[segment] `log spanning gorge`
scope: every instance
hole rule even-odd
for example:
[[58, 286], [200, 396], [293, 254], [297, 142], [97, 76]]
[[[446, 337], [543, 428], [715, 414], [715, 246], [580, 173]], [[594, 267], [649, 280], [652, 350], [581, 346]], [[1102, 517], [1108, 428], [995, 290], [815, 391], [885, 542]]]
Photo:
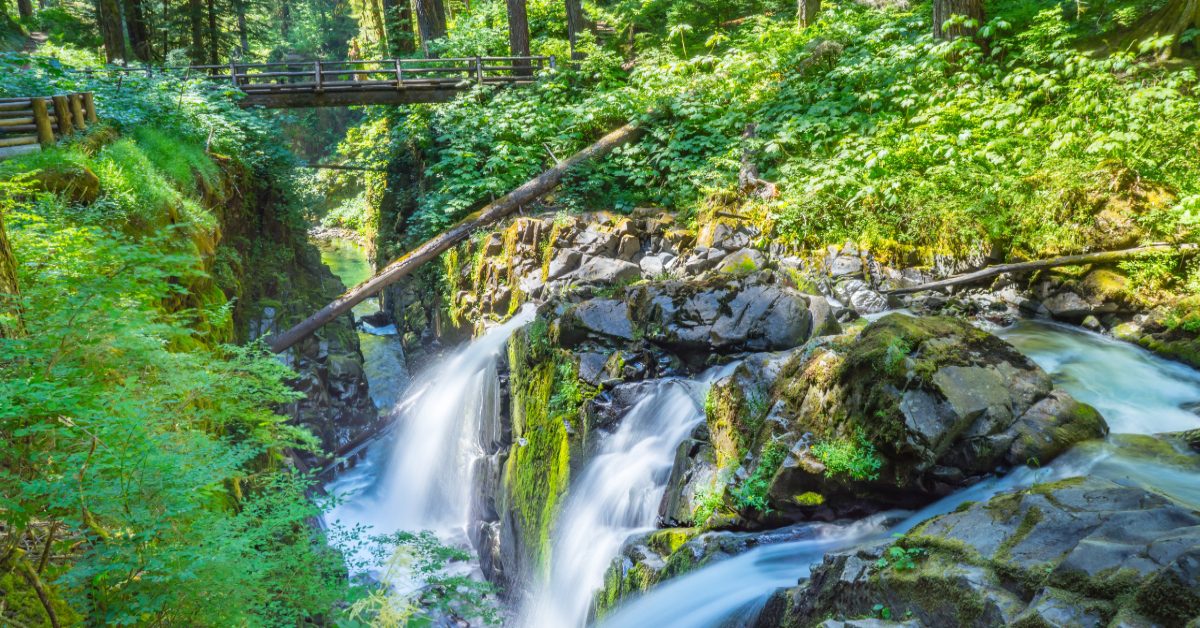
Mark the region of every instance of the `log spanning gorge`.
[[[1154, 600], [1189, 604], [1189, 569], [1200, 549], [1200, 457], [1192, 449], [1200, 422], [1200, 372], [1123, 342], [1061, 323], [1014, 318], [1000, 325], [883, 308], [849, 322], [836, 295], [804, 294], [768, 271], [704, 274], [719, 266], [763, 266], [762, 253], [738, 246], [695, 277], [652, 281], [564, 300], [554, 281], [608, 281], [662, 264], [678, 268], [695, 259], [655, 251], [649, 242], [622, 263], [620, 226], [611, 252], [595, 226], [558, 226], [572, 247], [539, 271], [546, 285], [529, 288], [530, 301], [408, 378], [398, 343], [378, 345], [394, 366], [368, 372], [370, 383], [396, 392], [379, 402], [392, 414], [392, 426], [368, 445], [359, 462], [326, 485], [340, 500], [325, 516], [329, 525], [380, 532], [433, 530], [444, 543], [469, 549], [476, 559], [460, 571], [497, 583], [504, 626], [808, 626], [836, 617], [910, 621], [920, 625], [995, 625], [1050, 618], [1050, 625], [1099, 625], [1122, 618], [1148, 618], [1168, 626], [1177, 615]], [[398, 330], [362, 324], [363, 333], [392, 338]], [[473, 243], [485, 258], [500, 251], [486, 239]], [[404, 580], [395, 587], [421, 588], [420, 580]], [[511, 229], [530, 229], [523, 217]]]

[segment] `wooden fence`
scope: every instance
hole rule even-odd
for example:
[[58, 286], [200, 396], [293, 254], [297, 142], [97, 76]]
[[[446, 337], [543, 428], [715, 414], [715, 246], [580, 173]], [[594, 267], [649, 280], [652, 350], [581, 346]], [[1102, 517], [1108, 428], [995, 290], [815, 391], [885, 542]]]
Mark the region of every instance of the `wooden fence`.
[[52, 97], [0, 98], [0, 160], [40, 150], [75, 132], [97, 122], [97, 118], [93, 94], [89, 92], [58, 95]]

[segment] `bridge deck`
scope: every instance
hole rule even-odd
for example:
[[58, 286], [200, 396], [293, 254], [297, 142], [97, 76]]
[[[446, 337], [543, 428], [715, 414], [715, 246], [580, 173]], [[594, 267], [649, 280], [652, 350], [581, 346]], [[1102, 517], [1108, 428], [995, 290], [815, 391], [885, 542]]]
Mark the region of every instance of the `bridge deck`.
[[519, 85], [532, 83], [537, 72], [556, 63], [552, 57], [490, 57], [431, 59], [395, 59], [352, 61], [322, 61], [243, 64], [235, 63], [225, 66], [191, 66], [189, 73], [202, 73], [215, 80], [227, 80], [247, 94], [241, 103], [246, 107], [288, 108], [445, 102], [477, 85]]

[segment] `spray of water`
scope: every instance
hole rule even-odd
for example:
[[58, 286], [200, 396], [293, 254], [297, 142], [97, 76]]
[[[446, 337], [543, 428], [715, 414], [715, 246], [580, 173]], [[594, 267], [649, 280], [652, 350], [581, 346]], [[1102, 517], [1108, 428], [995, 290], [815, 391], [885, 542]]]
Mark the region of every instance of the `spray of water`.
[[714, 370], [697, 380], [669, 379], [648, 383], [642, 397], [622, 418], [617, 430], [602, 441], [598, 450], [571, 487], [570, 496], [556, 525], [548, 579], [536, 585], [534, 596], [521, 613], [521, 624], [533, 628], [548, 626], [584, 626], [592, 597], [603, 584], [604, 573], [624, 542], [633, 534], [653, 528], [678, 445], [704, 420], [702, 400], [710, 382], [732, 370], [730, 366]]
[[380, 442], [363, 463], [328, 486], [329, 493], [339, 496], [341, 503], [325, 515], [327, 520], [348, 528], [365, 525], [376, 535], [402, 530], [434, 530], [445, 538], [462, 538], [468, 514], [472, 461], [481, 453], [477, 438], [480, 422], [497, 411], [500, 394], [495, 362], [514, 331], [533, 319], [533, 309], [525, 309], [508, 322], [493, 329], [414, 381], [410, 393], [392, 410], [397, 426], [390, 438]]

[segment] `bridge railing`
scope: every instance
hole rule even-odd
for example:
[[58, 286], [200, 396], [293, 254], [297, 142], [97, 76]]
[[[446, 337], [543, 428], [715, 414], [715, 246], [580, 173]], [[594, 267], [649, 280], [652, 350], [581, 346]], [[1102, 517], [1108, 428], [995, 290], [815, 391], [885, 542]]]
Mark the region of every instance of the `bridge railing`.
[[432, 88], [457, 86], [463, 83], [504, 84], [531, 82], [536, 73], [555, 62], [550, 57], [477, 57], [472, 58], [420, 59], [398, 59], [334, 61], [290, 62], [252, 64], [229, 64], [218, 75], [213, 67], [204, 67], [214, 79], [227, 80], [247, 92], [266, 91], [273, 92], [303, 90], [319, 91], [330, 90], [358, 90], [376, 88]]
[[388, 87], [398, 88], [453, 87], [468, 84], [508, 84], [532, 82], [539, 71], [556, 66], [556, 59], [550, 56], [508, 57], [474, 57], [425, 59], [394, 59], [335, 61], [314, 60], [261, 63], [235, 63], [220, 65], [169, 66], [159, 68], [108, 68], [85, 71], [89, 73], [114, 73], [120, 75], [152, 75], [156, 72], [182, 73], [186, 76], [202, 76], [218, 81], [227, 81], [248, 92], [348, 90]]

